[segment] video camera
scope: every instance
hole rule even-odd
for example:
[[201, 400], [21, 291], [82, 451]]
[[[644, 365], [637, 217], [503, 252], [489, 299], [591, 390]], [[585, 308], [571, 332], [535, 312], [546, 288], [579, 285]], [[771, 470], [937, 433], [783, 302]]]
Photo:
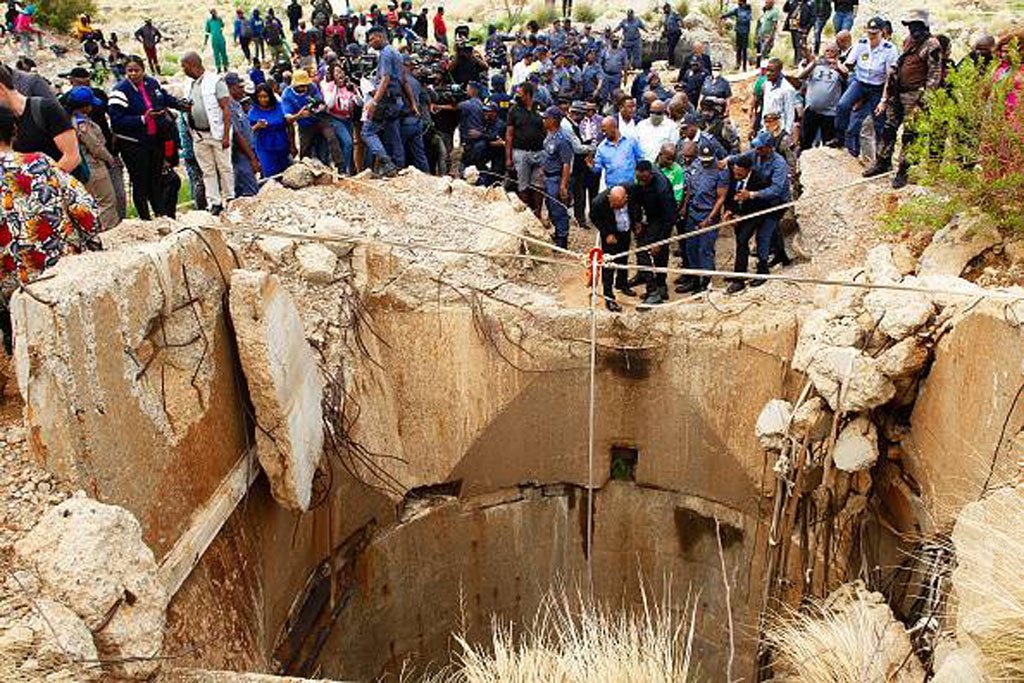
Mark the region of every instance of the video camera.
[[346, 72], [353, 81], [357, 82], [364, 78], [371, 77], [376, 70], [378, 61], [376, 56], [367, 52], [359, 44], [351, 44], [347, 47], [343, 57]]

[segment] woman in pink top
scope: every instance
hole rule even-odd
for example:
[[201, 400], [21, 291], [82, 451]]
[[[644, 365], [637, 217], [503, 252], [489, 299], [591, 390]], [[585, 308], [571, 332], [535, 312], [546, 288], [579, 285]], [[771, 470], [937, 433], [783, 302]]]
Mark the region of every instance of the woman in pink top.
[[37, 36], [39, 47], [42, 48], [42, 31], [35, 27], [33, 23], [36, 12], [36, 6], [33, 4], [28, 4], [18, 15], [14, 24], [14, 32], [19, 39], [20, 49], [20, 55], [31, 57], [33, 53], [32, 40], [33, 36]]
[[340, 62], [329, 68], [328, 76], [321, 85], [327, 112], [342, 149], [345, 173], [353, 173], [354, 125], [357, 110], [362, 104], [362, 100], [348, 77], [344, 67]]
[[996, 53], [999, 64], [993, 73], [993, 83], [998, 84], [1006, 78], [1014, 78], [1014, 83], [1009, 86], [1005, 106], [1005, 112], [1008, 119], [1013, 117], [1016, 110], [1022, 99], [1022, 89], [1024, 89], [1024, 63], [1017, 66], [1015, 75], [1010, 73], [1014, 68], [1013, 52], [1024, 58], [1024, 31], [1005, 35], [997, 44]]

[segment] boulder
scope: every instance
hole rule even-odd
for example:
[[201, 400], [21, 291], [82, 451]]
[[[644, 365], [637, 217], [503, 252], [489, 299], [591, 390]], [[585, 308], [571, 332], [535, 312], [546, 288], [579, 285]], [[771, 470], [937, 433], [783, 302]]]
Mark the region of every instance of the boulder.
[[892, 251], [893, 262], [897, 269], [901, 277], [913, 274], [917, 271], [918, 261], [913, 255], [910, 248], [905, 244], [900, 243], [893, 246]]
[[299, 245], [295, 251], [296, 258], [298, 262], [301, 276], [308, 282], [315, 284], [329, 284], [334, 281], [334, 274], [337, 264], [337, 256], [333, 251], [323, 244], [314, 242]]
[[957, 277], [961, 275], [971, 261], [1000, 242], [1000, 237], [988, 218], [979, 212], [969, 211], [955, 217], [951, 223], [936, 233], [930, 245], [924, 250], [919, 263], [918, 275], [943, 275]]
[[825, 347], [814, 358], [807, 371], [808, 377], [821, 397], [825, 399], [831, 409], [846, 412], [857, 412], [870, 410], [886, 403], [895, 395], [895, 386], [879, 369], [876, 361], [857, 349], [850, 347]]
[[793, 354], [792, 367], [800, 372], [806, 372], [815, 356], [823, 351], [823, 347], [857, 347], [863, 342], [864, 332], [855, 317], [840, 316], [821, 309], [816, 309], [810, 312], [801, 325], [796, 347]]
[[866, 415], [859, 415], [852, 420], [839, 432], [833, 452], [833, 459], [837, 469], [850, 473], [859, 472], [870, 468], [877, 460], [879, 455], [877, 431], [872, 421]]
[[[868, 290], [863, 288], [834, 285], [820, 285], [815, 289], [814, 304], [816, 308], [826, 309], [841, 315], [854, 315], [859, 311], [861, 304]], [[864, 268], [853, 268], [831, 273], [827, 276], [828, 280], [850, 282], [867, 282], [867, 276]]]
[[284, 172], [280, 179], [281, 184], [290, 189], [296, 190], [312, 186], [316, 181], [316, 176], [311, 168], [306, 163], [297, 163], [291, 165]]
[[[864, 305], [875, 321], [880, 331], [891, 339], [899, 341], [914, 333], [928, 322], [935, 311], [930, 296], [921, 292], [876, 289], [868, 293], [864, 299]], [[917, 286], [921, 284], [914, 278], [909, 277], [903, 280], [904, 284]]]
[[270, 235], [260, 238], [257, 243], [257, 247], [262, 254], [275, 266], [281, 266], [294, 251], [296, 242], [292, 239]]
[[791, 435], [796, 439], [802, 441], [806, 439], [811, 442], [819, 441], [823, 439], [829, 434], [834, 414], [829, 410], [825, 401], [820, 396], [813, 396], [805, 401], [793, 412], [790, 424]]
[[957, 564], [951, 578], [957, 606], [956, 619], [957, 640], [961, 642], [972, 641], [985, 651], [985, 645], [1020, 641], [1020, 634], [1024, 629], [1024, 583], [1020, 580], [1024, 555], [1024, 487], [998, 489], [981, 500], [965, 505], [955, 523], [951, 537], [956, 550]]
[[865, 259], [868, 280], [873, 283], [898, 283], [902, 276], [899, 268], [896, 263], [891, 247], [887, 244], [879, 244], [867, 252]]
[[324, 385], [312, 348], [305, 338], [299, 312], [293, 300], [275, 275], [235, 269], [231, 277], [229, 305], [242, 367], [255, 411], [258, 458], [270, 481], [273, 495], [280, 504], [295, 511], [307, 511], [310, 505], [314, 473], [320, 460], [323, 444], [322, 405]]
[[39, 578], [43, 596], [70, 608], [92, 633], [100, 657], [117, 661], [110, 665], [111, 674], [129, 678], [146, 678], [160, 669], [160, 661], [144, 659], [160, 654], [165, 628], [165, 612], [168, 600], [152, 551], [143, 543], [139, 523], [127, 510], [78, 495], [49, 510], [29, 533], [14, 546], [18, 556]]
[[922, 371], [930, 358], [930, 351], [923, 341], [915, 337], [908, 337], [885, 351], [877, 358], [878, 367], [881, 372], [892, 380], [899, 380], [916, 378]]
[[917, 277], [917, 281], [921, 286], [930, 289], [929, 295], [935, 305], [941, 308], [957, 305], [966, 305], [976, 301], [975, 297], [984, 293], [983, 289], [976, 284], [958, 277], [943, 275], [926, 275]]
[[762, 410], [756, 422], [755, 431], [757, 437], [763, 448], [770, 450], [781, 450], [785, 443], [793, 407], [790, 402], [778, 399], [768, 401]]

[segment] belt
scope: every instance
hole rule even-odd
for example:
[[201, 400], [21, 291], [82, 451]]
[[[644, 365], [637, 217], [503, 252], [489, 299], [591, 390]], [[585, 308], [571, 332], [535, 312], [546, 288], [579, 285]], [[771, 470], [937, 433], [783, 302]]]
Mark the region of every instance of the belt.
[[557, 172], [559, 173], [553, 174], [545, 173], [545, 178], [548, 179], [560, 179], [561, 177], [561, 171]]

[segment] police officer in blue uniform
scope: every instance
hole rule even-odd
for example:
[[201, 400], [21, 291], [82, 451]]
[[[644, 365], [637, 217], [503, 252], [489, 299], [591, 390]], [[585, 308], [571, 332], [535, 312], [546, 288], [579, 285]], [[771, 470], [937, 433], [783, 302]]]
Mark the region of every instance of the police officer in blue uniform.
[[580, 96], [585, 100], [589, 100], [595, 97], [602, 75], [601, 67], [597, 61], [597, 51], [593, 49], [587, 49], [585, 53], [584, 62], [580, 75]]
[[668, 54], [668, 62], [669, 66], [676, 66], [675, 54], [682, 32], [682, 22], [679, 13], [674, 10], [670, 3], [666, 3], [663, 7], [663, 12], [665, 16], [664, 23], [664, 34], [667, 42]]
[[[855, 44], [847, 57], [846, 65], [853, 69], [853, 76], [846, 91], [837, 106], [836, 119], [836, 140], [829, 146], [844, 147], [854, 156], [860, 156], [860, 130], [866, 118], [874, 112], [882, 98], [885, 84], [898, 62], [900, 53], [897, 47], [883, 37], [885, 21], [879, 17], [873, 17], [867, 24], [867, 36]], [[880, 138], [884, 120], [875, 121], [876, 135]], [[859, 103], [858, 109], [852, 108]]]
[[[699, 147], [698, 160], [694, 165], [692, 174], [688, 177], [683, 209], [686, 217], [686, 234], [705, 229], [718, 222], [722, 213], [730, 183], [730, 176], [728, 170], [720, 167], [716, 160], [715, 153], [711, 146], [704, 144]], [[686, 261], [691, 268], [703, 270], [715, 270], [715, 245], [718, 233], [716, 229], [685, 240]], [[706, 290], [710, 283], [710, 277], [698, 277], [678, 286], [675, 291], [682, 293], [693, 293]]]
[[626, 17], [621, 21], [616, 30], [622, 32], [622, 45], [628, 56], [629, 68], [634, 69], [641, 67], [641, 43], [642, 37], [641, 32], [645, 27], [643, 21], [636, 16], [634, 9], [628, 9]]
[[405, 157], [401, 136], [400, 122], [402, 109], [401, 99], [406, 96], [412, 101], [410, 108], [418, 116], [419, 112], [404, 78], [405, 70], [402, 56], [388, 43], [385, 30], [380, 26], [372, 26], [367, 33], [369, 45], [379, 51], [374, 93], [365, 103], [364, 112], [366, 118], [362, 130], [362, 139], [373, 159], [373, 170], [376, 175], [393, 176], [400, 167], [405, 166]]
[[555, 231], [555, 244], [563, 249], [567, 247], [569, 224], [568, 206], [570, 202], [569, 183], [574, 154], [571, 142], [561, 129], [563, 113], [557, 106], [551, 106], [543, 114], [544, 128], [546, 135], [544, 142], [542, 167], [544, 175], [546, 202], [549, 216]]
[[623, 74], [628, 65], [628, 56], [625, 50], [619, 46], [618, 38], [612, 37], [608, 48], [601, 57], [600, 64], [602, 71], [602, 76], [598, 95], [600, 102], [608, 102], [611, 92], [621, 86]]

